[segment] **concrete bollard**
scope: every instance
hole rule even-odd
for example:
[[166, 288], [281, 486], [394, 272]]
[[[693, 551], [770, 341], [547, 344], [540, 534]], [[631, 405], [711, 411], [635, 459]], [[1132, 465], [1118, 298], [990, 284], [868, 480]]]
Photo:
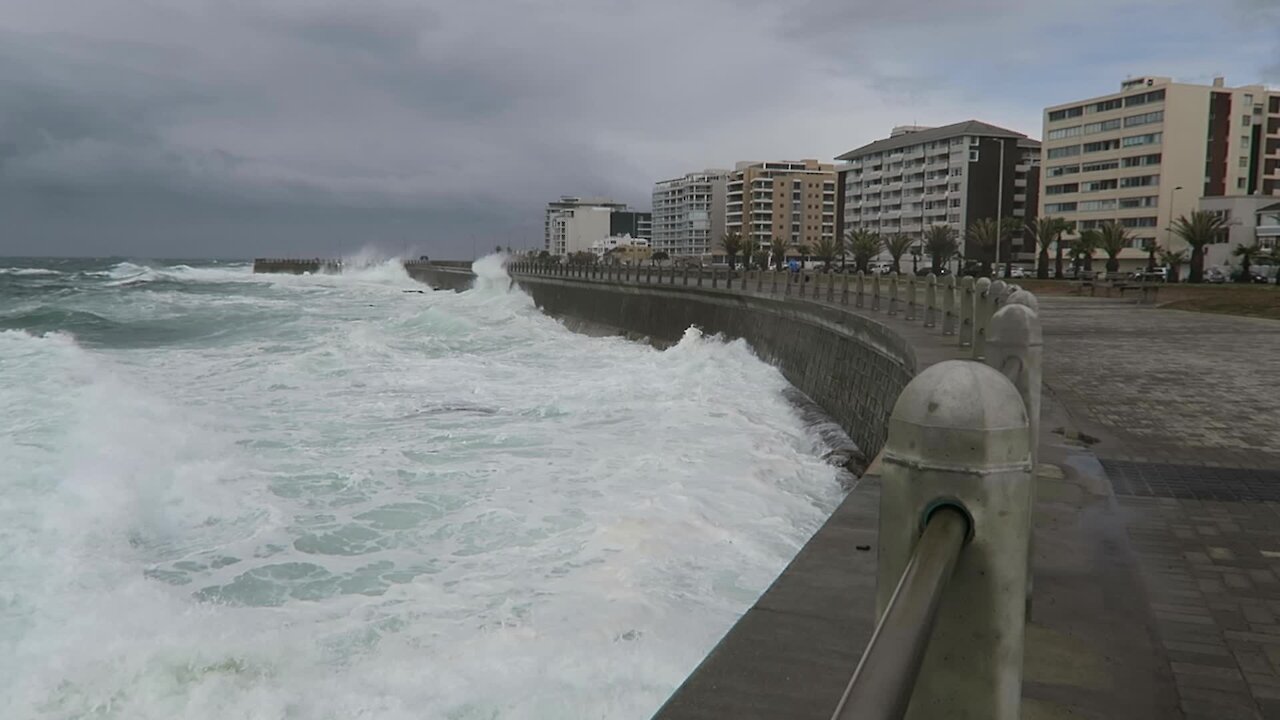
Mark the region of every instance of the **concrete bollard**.
[[785, 295], [789, 297], [792, 293], [792, 285], [795, 277], [795, 273], [790, 273], [786, 276], [785, 287]]
[[907, 296], [906, 303], [907, 308], [906, 313], [906, 319], [913, 322], [917, 316], [916, 293], [916, 277], [913, 273], [906, 276], [906, 292]]
[[899, 294], [899, 274], [895, 272], [890, 274], [889, 279], [889, 292], [888, 315], [893, 316], [898, 314]]
[[980, 278], [975, 282], [974, 303], [974, 315], [972, 349], [972, 356], [975, 360], [984, 358], [988, 327], [991, 314], [991, 291], [992, 281], [988, 278]]
[[[884, 615], [932, 511], [949, 506], [959, 509], [969, 520], [969, 536], [945, 590], [905, 718], [912, 720], [943, 717], [953, 720], [1016, 720], [1020, 715], [1025, 617], [1025, 587], [1030, 528], [1031, 453], [1028, 445], [1027, 416], [1016, 388], [998, 371], [979, 363], [953, 359], [928, 367], [907, 385], [894, 406], [882, 455], [877, 592], [877, 615]], [[917, 598], [898, 598], [898, 602], [924, 602]]]
[[859, 270], [856, 274], [856, 282], [855, 305], [856, 308], [864, 308], [865, 283], [865, 275], [863, 271]]
[[996, 280], [991, 283], [990, 294], [990, 313], [993, 314], [1003, 306], [1005, 299], [1010, 287], [1004, 280]]
[[802, 267], [797, 274], [798, 284], [798, 295], [800, 298], [804, 298], [806, 294], [807, 286], [805, 271]]
[[1028, 307], [1039, 316], [1039, 311], [1038, 298], [1032, 293], [1028, 291], [1020, 289], [1010, 295], [1007, 304], [1020, 304]]
[[696, 287], [703, 287], [703, 278], [704, 274], [702, 268], [699, 266], [697, 270]]
[[760, 294], [763, 290], [763, 270], [755, 270], [756, 288], [756, 292]]
[[881, 306], [881, 277], [880, 273], [874, 273], [872, 277], [872, 301], [871, 308], [874, 312], [880, 310]]
[[935, 327], [936, 323], [937, 287], [937, 276], [931, 273], [927, 278], [925, 292], [924, 327], [929, 328]]
[[961, 281], [958, 303], [958, 330], [959, 346], [964, 347], [971, 346], [973, 333], [975, 285], [973, 277], [967, 275]]
[[[1028, 416], [1028, 434], [1032, 465], [1032, 479], [1028, 513], [1034, 513], [1036, 471], [1038, 467], [1038, 443], [1040, 427], [1043, 357], [1043, 340], [1041, 324], [1035, 310], [1020, 297], [1017, 302], [1011, 301], [993, 315], [990, 324], [986, 363], [1003, 374], [1012, 382], [1022, 399]], [[1029, 552], [1028, 558], [1026, 595], [1029, 613], [1034, 579], [1031, 565], [1032, 557]], [[1032, 303], [1036, 303], [1035, 296], [1023, 290], [1013, 295], [1027, 295]]]
[[842, 279], [841, 298], [841, 304], [847, 306], [849, 298], [849, 276], [847, 272], [842, 272], [841, 275]]
[[689, 273], [689, 269], [688, 265], [685, 265], [682, 271], [682, 283], [684, 286], [688, 286]]
[[712, 266], [711, 271], [711, 288], [718, 288], [718, 269]]
[[777, 293], [777, 288], [778, 272], [774, 270], [771, 274], [771, 288], [770, 293], [776, 295]]

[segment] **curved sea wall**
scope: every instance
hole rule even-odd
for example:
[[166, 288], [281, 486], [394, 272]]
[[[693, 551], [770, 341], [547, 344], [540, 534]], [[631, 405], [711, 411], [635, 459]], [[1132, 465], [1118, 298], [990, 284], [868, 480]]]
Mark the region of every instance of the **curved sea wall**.
[[[689, 326], [747, 341], [759, 357], [779, 368], [788, 381], [821, 407], [852, 438], [867, 459], [876, 456], [884, 442], [889, 414], [902, 388], [918, 372], [918, 361], [912, 345], [881, 323], [842, 308], [793, 298], [692, 286], [671, 286], [514, 274], [513, 279], [542, 310], [573, 325], [609, 329], [668, 343], [677, 342]], [[411, 276], [436, 288], [459, 290], [470, 286], [474, 276], [458, 268], [417, 265], [408, 268]]]

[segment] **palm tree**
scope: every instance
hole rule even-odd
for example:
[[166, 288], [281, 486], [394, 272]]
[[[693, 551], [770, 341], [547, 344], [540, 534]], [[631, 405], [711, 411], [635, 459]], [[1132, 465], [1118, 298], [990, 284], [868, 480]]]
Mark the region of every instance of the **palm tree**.
[[1073, 262], [1078, 274], [1080, 270], [1091, 271], [1093, 254], [1100, 244], [1100, 237], [1098, 231], [1094, 229], [1087, 229], [1081, 231], [1076, 239], [1072, 241], [1070, 249]]
[[652, 254], [651, 259], [654, 263], [661, 265], [661, 263], [670, 259], [668, 252], [664, 250], [657, 250]]
[[1000, 220], [999, 224], [1000, 234], [1000, 246], [1006, 250], [999, 255], [1004, 258], [1005, 269], [1004, 276], [1009, 277], [1012, 273], [1013, 256], [1012, 245], [1012, 239], [1017, 236], [1019, 232], [1025, 233], [1026, 228], [1022, 219], [1014, 217], [1007, 217]]
[[743, 245], [743, 239], [741, 234], [736, 231], [726, 231], [720, 239], [720, 245], [726, 256], [730, 270], [734, 269], [737, 255], [742, 251]]
[[877, 234], [868, 230], [859, 229], [850, 231], [847, 235], [851, 252], [853, 256], [856, 269], [863, 272], [868, 272], [870, 262], [879, 252], [882, 242]]
[[772, 258], [777, 270], [781, 271], [786, 261], [786, 245], [780, 240], [775, 239], [770, 242], [769, 247]]
[[956, 231], [950, 225], [940, 225], [931, 226], [926, 233], [925, 247], [931, 259], [933, 273], [939, 273], [948, 260], [958, 252], [958, 244], [956, 240]]
[[1236, 247], [1232, 250], [1232, 254], [1241, 258], [1241, 269], [1240, 273], [1237, 277], [1237, 282], [1244, 283], [1252, 282], [1252, 276], [1250, 271], [1251, 265], [1251, 261], [1265, 252], [1256, 240], [1252, 245], [1241, 245]]
[[982, 218], [971, 223], [967, 235], [968, 240], [980, 250], [980, 258], [986, 274], [990, 276], [991, 268], [991, 255], [1001, 235], [1001, 223], [993, 218]]
[[813, 253], [817, 258], [823, 262], [824, 269], [828, 271], [831, 269], [832, 263], [840, 251], [838, 243], [831, 237], [823, 236], [813, 244]]
[[742, 242], [741, 252], [743, 259], [744, 270], [749, 270], [752, 259], [755, 255], [758, 247], [758, 242], [754, 237], [748, 236]]
[[1127, 230], [1114, 221], [1108, 221], [1101, 226], [1099, 237], [1099, 246], [1108, 256], [1106, 271], [1112, 273], [1120, 271], [1118, 257], [1121, 251], [1130, 245], [1130, 238]]
[[1161, 264], [1169, 268], [1167, 281], [1173, 283], [1178, 282], [1180, 266], [1187, 261], [1187, 255], [1185, 251], [1173, 251], [1166, 248], [1158, 250], [1158, 253]]
[[1203, 282], [1204, 266], [1204, 247], [1215, 241], [1225, 225], [1221, 216], [1207, 211], [1198, 210], [1192, 212], [1190, 217], [1184, 215], [1175, 220], [1172, 226], [1173, 232], [1191, 247], [1191, 261], [1190, 282], [1195, 283]]
[[886, 252], [891, 256], [892, 264], [892, 272], [897, 273], [901, 273], [900, 264], [901, 257], [907, 252], [914, 241], [911, 237], [901, 234], [895, 234], [883, 240], [883, 245]]
[[1037, 279], [1045, 279], [1049, 278], [1049, 252], [1051, 246], [1058, 245], [1059, 251], [1057, 275], [1061, 277], [1061, 237], [1068, 227], [1066, 221], [1059, 217], [1041, 217], [1027, 223], [1027, 227], [1035, 239], [1039, 247], [1039, 252], [1037, 260]]

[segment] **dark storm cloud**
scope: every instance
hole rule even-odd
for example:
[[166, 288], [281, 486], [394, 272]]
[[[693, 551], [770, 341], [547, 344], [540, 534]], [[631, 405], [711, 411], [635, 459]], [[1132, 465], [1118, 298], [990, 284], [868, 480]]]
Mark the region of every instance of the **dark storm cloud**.
[[[1104, 92], [1130, 71], [1190, 75], [1230, 72], [1232, 82], [1251, 82], [1274, 57], [1274, 43], [1247, 29], [1276, 19], [1270, 0], [1237, 0], [1235, 42], [1217, 48], [1185, 42], [1170, 50], [1155, 38], [1125, 38], [1106, 18], [1142, 17], [1175, 35], [1223, 22], [1191, 0], [1081, 0], [1072, 4], [1021, 1], [735, 0], [625, 2], [586, 0], [438, 3], [403, 0], [271, 0], [252, 4], [200, 0], [47, 0], [5, 8], [0, 21], [0, 254], [22, 252], [246, 255], [370, 244], [465, 255], [477, 243], [523, 244], [540, 240], [541, 204], [561, 194], [610, 195], [646, 208], [652, 181], [708, 166], [727, 166], [740, 159], [831, 157], [905, 122], [940, 123], [976, 116], [1038, 135], [1039, 109], [1062, 96]], [[1069, 51], [1073, 63], [1046, 60]]]

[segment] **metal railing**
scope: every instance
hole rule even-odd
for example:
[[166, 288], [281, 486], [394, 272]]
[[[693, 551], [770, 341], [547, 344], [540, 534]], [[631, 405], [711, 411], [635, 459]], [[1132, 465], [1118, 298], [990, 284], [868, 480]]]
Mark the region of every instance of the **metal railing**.
[[885, 720], [901, 718], [906, 713], [932, 632], [945, 587], [950, 579], [969, 532], [969, 520], [963, 512], [951, 506], [941, 506], [931, 514], [913, 554], [833, 716], [834, 720]]

